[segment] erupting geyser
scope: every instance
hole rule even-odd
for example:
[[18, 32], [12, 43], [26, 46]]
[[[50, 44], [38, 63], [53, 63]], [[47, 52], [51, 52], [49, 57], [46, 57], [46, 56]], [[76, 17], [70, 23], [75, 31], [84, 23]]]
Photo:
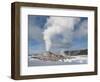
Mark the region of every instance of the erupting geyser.
[[47, 52], [51, 49], [54, 44], [55, 46], [55, 43], [52, 42], [56, 42], [56, 48], [58, 45], [60, 46], [59, 42], [57, 45], [57, 39], [53, 37], [56, 35], [61, 35], [62, 37], [62, 39], [60, 41], [61, 45], [65, 45], [66, 43], [66, 47], [68, 43], [68, 46], [70, 42], [71, 43], [73, 35], [73, 32], [74, 26], [76, 23], [77, 22], [81, 19], [77, 18], [74, 17], [75, 18], [71, 17], [50, 17], [47, 19], [47, 23], [45, 25], [46, 28], [43, 33], [43, 37], [45, 42], [45, 46], [47, 47], [45, 47]]

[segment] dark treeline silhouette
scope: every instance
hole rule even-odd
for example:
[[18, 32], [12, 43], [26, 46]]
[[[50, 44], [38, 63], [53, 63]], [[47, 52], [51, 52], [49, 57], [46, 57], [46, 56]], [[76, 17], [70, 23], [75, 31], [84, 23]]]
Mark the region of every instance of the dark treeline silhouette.
[[64, 51], [64, 52], [67, 56], [68, 54], [71, 55], [88, 55], [88, 50], [86, 49], [81, 49], [83, 50], [78, 50], [68, 51]]

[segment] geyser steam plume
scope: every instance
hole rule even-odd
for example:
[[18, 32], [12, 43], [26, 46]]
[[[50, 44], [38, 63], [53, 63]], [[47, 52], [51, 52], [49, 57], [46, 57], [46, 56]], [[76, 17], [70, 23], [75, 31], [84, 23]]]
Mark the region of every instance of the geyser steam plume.
[[54, 39], [56, 41], [58, 40], [53, 37], [56, 35], [60, 35], [64, 38], [61, 39], [61, 45], [66, 44], [67, 44], [71, 43], [72, 39], [74, 26], [80, 19], [77, 17], [78, 18], [74, 17], [49, 17], [47, 20], [46, 24], [45, 25], [46, 29], [44, 30], [43, 35], [45, 37], [43, 37], [45, 41], [46, 51], [49, 51], [52, 46], [56, 44], [53, 44]]

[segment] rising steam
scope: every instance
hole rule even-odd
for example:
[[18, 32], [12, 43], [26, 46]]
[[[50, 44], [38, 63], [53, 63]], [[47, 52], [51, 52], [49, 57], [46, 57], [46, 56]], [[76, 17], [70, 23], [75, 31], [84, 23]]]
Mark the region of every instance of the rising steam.
[[49, 17], [47, 20], [46, 24], [45, 25], [46, 29], [44, 30], [43, 35], [45, 37], [43, 37], [45, 41], [46, 51], [49, 51], [52, 46], [54, 45], [52, 39], [52, 38], [55, 39], [53, 37], [58, 34], [59, 35], [61, 35], [63, 37], [61, 41], [62, 44], [67, 44], [71, 43], [73, 35], [74, 25], [79, 21], [81, 20], [77, 17], [78, 18], [72, 17]]

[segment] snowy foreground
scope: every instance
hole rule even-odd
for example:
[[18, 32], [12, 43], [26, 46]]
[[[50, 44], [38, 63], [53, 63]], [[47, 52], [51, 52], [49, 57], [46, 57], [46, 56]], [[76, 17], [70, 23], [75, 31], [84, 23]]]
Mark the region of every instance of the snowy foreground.
[[29, 56], [28, 59], [28, 66], [45, 66], [58, 65], [70, 65], [83, 64], [87, 64], [88, 61], [86, 60], [88, 59], [87, 56], [88, 55], [78, 55], [76, 56], [71, 56], [70, 58], [62, 59], [64, 60], [52, 61], [46, 61], [35, 58], [32, 58], [32, 56]]

